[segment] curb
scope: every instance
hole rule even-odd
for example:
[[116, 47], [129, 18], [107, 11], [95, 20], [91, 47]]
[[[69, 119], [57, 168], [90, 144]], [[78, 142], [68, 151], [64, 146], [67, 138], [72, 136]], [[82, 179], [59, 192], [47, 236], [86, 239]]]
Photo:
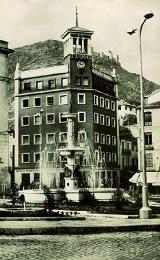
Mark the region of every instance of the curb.
[[29, 228], [31, 227], [25, 228], [0, 228], [0, 235], [50, 235], [78, 235], [93, 234], [97, 234], [111, 232], [117, 232], [146, 231], [160, 231], [160, 224], [155, 224], [149, 225], [143, 224], [145, 225], [137, 225], [133, 224], [135, 225], [115, 226], [88, 226], [84, 227], [80, 226], [75, 227], [71, 226], [69, 227], [67, 226], [55, 227]]
[[66, 217], [65, 216], [63, 217], [0, 217], [0, 221], [46, 221], [44, 220], [49, 221], [56, 221], [71, 220], [75, 221], [78, 220], [86, 220], [86, 217], [68, 217], [70, 216]]

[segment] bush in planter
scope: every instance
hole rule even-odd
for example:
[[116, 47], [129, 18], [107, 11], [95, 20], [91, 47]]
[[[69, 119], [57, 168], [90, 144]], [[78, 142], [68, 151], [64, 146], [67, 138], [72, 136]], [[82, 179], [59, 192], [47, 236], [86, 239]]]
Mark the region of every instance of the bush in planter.
[[18, 201], [19, 203], [19, 195], [18, 191], [19, 193], [19, 188], [18, 184], [14, 183], [12, 189], [11, 187], [8, 191], [8, 194], [10, 197], [12, 201], [12, 205], [14, 206]]
[[47, 185], [43, 185], [43, 188], [44, 194], [46, 198], [44, 204], [45, 210], [46, 210], [48, 209], [50, 214], [51, 214], [51, 210], [53, 210], [55, 206], [54, 196], [51, 192], [49, 187]]
[[84, 196], [84, 198], [81, 202], [81, 204], [87, 205], [91, 206], [89, 205], [95, 205], [96, 204], [96, 200], [94, 196], [95, 195], [86, 190]]
[[117, 209], [122, 209], [123, 205], [124, 205], [125, 201], [123, 194], [123, 191], [119, 188], [117, 188], [114, 193], [112, 197], [112, 201], [114, 205], [116, 208]]

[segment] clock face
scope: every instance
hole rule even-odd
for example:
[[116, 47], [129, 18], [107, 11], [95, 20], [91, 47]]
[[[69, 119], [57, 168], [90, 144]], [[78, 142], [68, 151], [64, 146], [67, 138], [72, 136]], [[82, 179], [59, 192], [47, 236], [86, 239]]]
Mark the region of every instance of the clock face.
[[83, 61], [79, 61], [77, 62], [77, 66], [79, 69], [83, 69], [85, 66], [85, 62]]

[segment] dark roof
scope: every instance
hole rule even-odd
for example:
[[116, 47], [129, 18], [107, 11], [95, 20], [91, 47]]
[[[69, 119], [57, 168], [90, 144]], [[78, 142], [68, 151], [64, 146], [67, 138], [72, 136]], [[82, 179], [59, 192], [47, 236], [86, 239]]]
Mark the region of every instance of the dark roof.
[[81, 27], [76, 26], [71, 28], [70, 28], [65, 31], [62, 35], [61, 37], [62, 39], [69, 33], [83, 33], [92, 35], [94, 32], [94, 31], [86, 29]]

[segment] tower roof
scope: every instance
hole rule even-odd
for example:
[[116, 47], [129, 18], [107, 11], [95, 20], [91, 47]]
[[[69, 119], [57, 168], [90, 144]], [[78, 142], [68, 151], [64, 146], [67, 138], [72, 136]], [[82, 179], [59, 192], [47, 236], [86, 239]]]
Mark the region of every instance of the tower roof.
[[61, 38], [64, 39], [68, 34], [72, 33], [76, 33], [83, 34], [92, 35], [94, 32], [91, 30], [86, 29], [81, 27], [79, 27], [78, 18], [78, 9], [76, 5], [76, 26], [74, 27], [72, 27], [68, 29], [62, 34]]
[[61, 37], [63, 39], [70, 33], [78, 33], [83, 34], [81, 33], [91, 35], [95, 32], [91, 30], [90, 30], [77, 26], [70, 28], [65, 31]]

